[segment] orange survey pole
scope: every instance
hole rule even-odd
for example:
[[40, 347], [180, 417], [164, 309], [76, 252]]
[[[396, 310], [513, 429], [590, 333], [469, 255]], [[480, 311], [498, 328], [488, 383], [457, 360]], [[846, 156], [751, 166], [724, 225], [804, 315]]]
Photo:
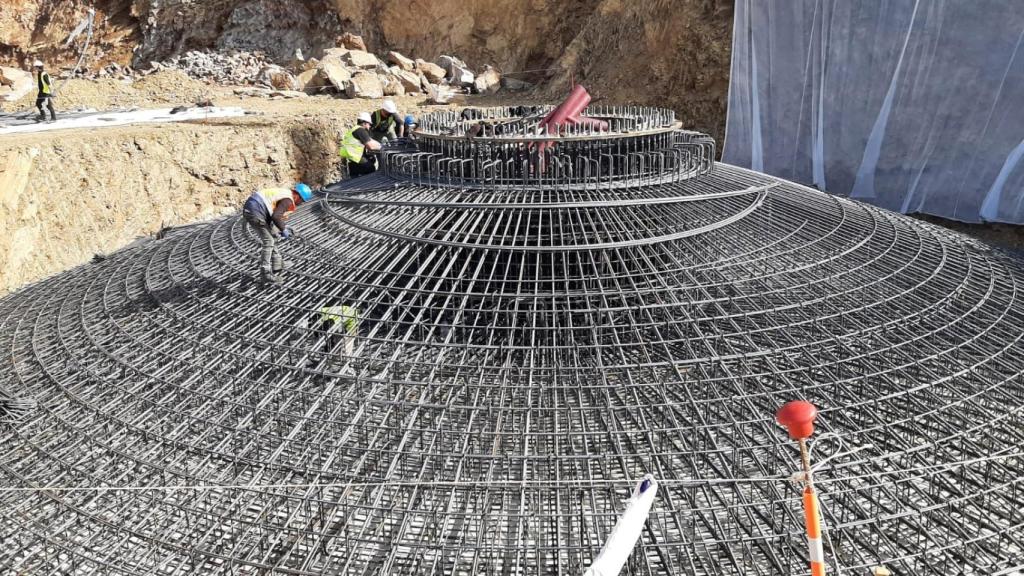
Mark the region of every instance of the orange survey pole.
[[786, 428], [790, 437], [798, 442], [805, 485], [803, 493], [803, 502], [805, 523], [809, 549], [811, 576], [825, 576], [825, 563], [820, 523], [820, 515], [818, 497], [813, 485], [813, 480], [806, 440], [813, 434], [813, 425], [817, 415], [817, 408], [807, 401], [790, 401], [776, 412], [776, 421]]

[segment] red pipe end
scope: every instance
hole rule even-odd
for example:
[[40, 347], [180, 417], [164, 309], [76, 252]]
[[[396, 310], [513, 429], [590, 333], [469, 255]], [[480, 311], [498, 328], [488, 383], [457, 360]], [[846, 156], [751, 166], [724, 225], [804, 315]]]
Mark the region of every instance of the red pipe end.
[[776, 414], [776, 419], [778, 423], [787, 429], [790, 437], [795, 440], [805, 439], [811, 436], [814, 430], [814, 422], [817, 416], [817, 409], [814, 405], [806, 401], [799, 400], [788, 402], [779, 409]]

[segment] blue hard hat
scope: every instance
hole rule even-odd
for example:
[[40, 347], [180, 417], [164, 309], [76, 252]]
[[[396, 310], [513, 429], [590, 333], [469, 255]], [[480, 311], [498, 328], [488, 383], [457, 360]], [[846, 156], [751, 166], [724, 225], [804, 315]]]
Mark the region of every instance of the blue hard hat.
[[294, 190], [301, 197], [304, 202], [313, 199], [313, 194], [311, 188], [307, 185], [303, 183], [299, 183], [295, 185]]
[[414, 116], [410, 114], [405, 116], [404, 121], [404, 125], [409, 125], [416, 124], [416, 120]]

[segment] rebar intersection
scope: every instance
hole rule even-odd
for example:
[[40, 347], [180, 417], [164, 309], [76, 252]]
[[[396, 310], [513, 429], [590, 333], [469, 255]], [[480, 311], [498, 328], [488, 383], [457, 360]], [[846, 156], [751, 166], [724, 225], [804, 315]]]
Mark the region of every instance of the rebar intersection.
[[[531, 134], [531, 118], [502, 109], [427, 118], [416, 146], [389, 150], [383, 173], [343, 183], [292, 219], [299, 238], [282, 245], [291, 266], [280, 288], [253, 280], [257, 240], [237, 216], [171, 236], [59, 275], [0, 300], [0, 387], [38, 403], [23, 420], [0, 430], [2, 443], [0, 495], [0, 568], [14, 574], [582, 574], [605, 540], [635, 479], [650, 471], [662, 483], [646, 530], [626, 569], [629, 574], [806, 574], [799, 487], [786, 478], [797, 470], [796, 450], [771, 418], [783, 401], [805, 397], [822, 408], [816, 461], [838, 453], [815, 476], [822, 493], [828, 563], [858, 574], [882, 564], [897, 574], [992, 574], [1024, 563], [1022, 471], [1022, 304], [1016, 288], [1021, 263], [958, 235], [927, 224], [713, 161], [709, 139], [679, 131], [670, 112], [603, 108], [588, 113], [613, 120], [602, 134]], [[317, 326], [317, 309], [350, 305], [361, 313], [351, 355]], [[485, 124], [471, 140], [460, 122]]]

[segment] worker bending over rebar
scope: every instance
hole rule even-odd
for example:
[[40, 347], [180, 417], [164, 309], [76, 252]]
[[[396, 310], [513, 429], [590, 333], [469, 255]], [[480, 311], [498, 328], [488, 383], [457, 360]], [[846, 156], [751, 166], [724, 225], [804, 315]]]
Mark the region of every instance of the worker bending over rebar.
[[292, 231], [286, 224], [287, 219], [297, 206], [313, 198], [311, 187], [303, 183], [298, 183], [292, 188], [268, 188], [257, 191], [248, 198], [243, 207], [243, 217], [248, 225], [255, 231], [261, 242], [260, 270], [262, 280], [277, 284], [282, 280], [278, 274], [287, 267], [277, 247], [277, 237], [272, 230], [276, 227], [279, 232], [281, 240], [288, 240], [292, 235]]
[[342, 136], [339, 152], [339, 156], [347, 162], [347, 166], [351, 179], [376, 172], [377, 167], [373, 153], [381, 149], [381, 143], [372, 138], [369, 129], [372, 122], [369, 112], [361, 112], [358, 116], [356, 125]]

